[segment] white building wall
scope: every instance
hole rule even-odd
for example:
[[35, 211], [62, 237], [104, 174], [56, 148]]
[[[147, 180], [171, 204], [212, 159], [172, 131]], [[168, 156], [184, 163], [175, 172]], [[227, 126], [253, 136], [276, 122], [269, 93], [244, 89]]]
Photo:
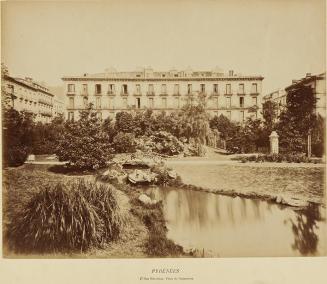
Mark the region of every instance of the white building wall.
[[[150, 108], [150, 98], [153, 98], [153, 109], [157, 111], [163, 110], [170, 111], [178, 109], [176, 96], [174, 96], [175, 83], [179, 85], [179, 92], [181, 95], [179, 99], [179, 104], [180, 108], [186, 103], [188, 84], [192, 84], [192, 90], [194, 95], [200, 93], [200, 84], [205, 84], [205, 91], [207, 95], [207, 105], [208, 111], [212, 116], [222, 114], [226, 115], [227, 111], [231, 111], [231, 119], [235, 121], [240, 121], [240, 111], [244, 111], [244, 119], [254, 114], [248, 112], [248, 109], [253, 106], [253, 96], [257, 97], [257, 117], [261, 117], [261, 103], [262, 79], [243, 80], [234, 78], [223, 80], [220, 79], [216, 81], [211, 79], [195, 80], [189, 77], [189, 81], [183, 80], [177, 78], [173, 80], [150, 80], [143, 78], [136, 81], [117, 79], [93, 80], [80, 78], [76, 80], [72, 80], [64, 79], [64, 85], [66, 96], [65, 105], [67, 109], [66, 114], [66, 118], [68, 118], [68, 112], [74, 112], [74, 119], [78, 119], [78, 112], [84, 108], [82, 92], [82, 84], [88, 84], [88, 102], [93, 103], [96, 107], [95, 84], [101, 84], [101, 105], [102, 119], [106, 118], [108, 115], [113, 116], [118, 112], [126, 109], [124, 106], [124, 99], [127, 98], [127, 103], [129, 108], [137, 107], [137, 98], [141, 99], [141, 109]], [[239, 98], [239, 84], [244, 84], [244, 107], [241, 109]], [[231, 84], [231, 107], [227, 107], [226, 84]], [[107, 94], [109, 84], [115, 84], [115, 92], [112, 96]], [[122, 84], [126, 84], [128, 89], [128, 96], [121, 96]], [[68, 84], [75, 84], [75, 91], [73, 95], [67, 92], [68, 88]], [[153, 85], [154, 92], [154, 96], [147, 96], [149, 83]], [[218, 84], [218, 96], [211, 97], [214, 84]], [[252, 83], [257, 83], [257, 94], [251, 94], [252, 87]], [[69, 98], [74, 97], [74, 109], [69, 109]], [[162, 96], [162, 84], [166, 84], [167, 92], [167, 96]], [[140, 85], [140, 95], [136, 97], [136, 85]], [[163, 108], [163, 98], [167, 99], [167, 107]]]

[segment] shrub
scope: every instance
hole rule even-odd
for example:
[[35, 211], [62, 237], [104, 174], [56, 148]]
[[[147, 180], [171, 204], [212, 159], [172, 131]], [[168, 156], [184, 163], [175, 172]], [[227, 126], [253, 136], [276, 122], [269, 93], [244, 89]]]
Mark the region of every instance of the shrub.
[[80, 112], [80, 120], [73, 122], [68, 121], [65, 125], [58, 142], [56, 153], [60, 161], [67, 161], [70, 167], [79, 170], [93, 170], [104, 167], [109, 159], [112, 152], [109, 141], [109, 136], [103, 128], [100, 121], [96, 118], [96, 113], [89, 109], [88, 110]]
[[52, 123], [43, 124], [39, 121], [33, 128], [32, 134], [33, 136], [33, 146], [32, 153], [37, 155], [38, 154], [54, 154], [56, 147], [58, 143], [58, 138], [63, 130], [64, 126], [64, 120], [62, 116], [57, 116], [50, 122]]
[[112, 145], [116, 153], [134, 153], [136, 150], [136, 145], [135, 138], [134, 134], [128, 133], [119, 132], [114, 138], [113, 141], [113, 145]]
[[77, 182], [73, 182], [66, 185], [60, 183], [55, 186], [47, 186], [34, 194], [24, 209], [17, 214], [15, 221], [9, 224], [8, 229], [8, 238], [13, 248], [20, 251], [36, 251], [40, 252], [55, 251], [85, 250], [93, 246], [100, 247], [107, 242], [117, 238], [119, 236], [123, 223], [123, 219], [120, 213], [119, 207], [112, 189], [104, 185], [98, 186], [94, 183], [86, 182], [82, 179]]
[[131, 113], [124, 111], [120, 112], [119, 111], [116, 115], [115, 125], [115, 129], [117, 132], [132, 133], [133, 133], [134, 129], [134, 123], [133, 116]]
[[10, 166], [18, 166], [22, 165], [26, 161], [28, 154], [28, 149], [26, 146], [20, 145], [16, 145], [4, 150], [3, 156], [6, 164]]
[[283, 162], [287, 162], [292, 163], [290, 162], [301, 163], [314, 163], [318, 160], [314, 159], [311, 159], [307, 157], [303, 154], [294, 153], [292, 154], [272, 154], [262, 155], [254, 156], [256, 155], [246, 156], [237, 156], [231, 159], [234, 160], [238, 160], [244, 163], [248, 161], [263, 162], [279, 162], [277, 163]]
[[155, 185], [166, 186], [178, 186], [182, 184], [181, 178], [182, 177], [178, 176], [175, 178], [170, 177], [169, 174], [170, 169], [166, 168], [167, 167], [153, 166], [151, 169], [152, 172], [157, 174]]
[[151, 136], [151, 139], [154, 143], [153, 151], [162, 154], [170, 156], [179, 154], [183, 152], [184, 148], [182, 143], [174, 136], [164, 131], [160, 131], [155, 133], [155, 134]]
[[34, 124], [33, 120], [33, 116], [29, 113], [23, 112], [19, 112], [13, 109], [4, 109], [3, 112], [2, 135], [3, 139], [3, 162], [4, 166], [17, 166], [22, 165], [25, 161], [32, 147], [32, 131]]

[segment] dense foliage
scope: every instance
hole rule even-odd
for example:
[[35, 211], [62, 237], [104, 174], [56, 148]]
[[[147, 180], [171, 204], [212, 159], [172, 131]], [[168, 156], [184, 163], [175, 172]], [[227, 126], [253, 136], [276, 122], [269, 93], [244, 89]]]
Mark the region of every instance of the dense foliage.
[[2, 135], [3, 139], [2, 141], [3, 143], [3, 164], [6, 166], [18, 166], [24, 163], [29, 153], [31, 152], [33, 143], [32, 136], [33, 138], [33, 130], [34, 124], [32, 115], [28, 113], [24, 112], [19, 112], [11, 108], [9, 109], [4, 109], [3, 112]]
[[109, 143], [109, 136], [104, 130], [101, 121], [96, 117], [96, 113], [90, 109], [80, 112], [80, 119], [77, 121], [68, 121], [65, 123], [63, 131], [60, 136], [56, 150], [57, 155], [61, 161], [67, 161], [70, 167], [81, 170], [94, 170], [105, 166], [109, 159], [112, 152], [112, 149]]
[[312, 141], [314, 154], [319, 156], [323, 153], [324, 138], [324, 122], [321, 117], [318, 116], [314, 113], [316, 102], [315, 96], [311, 87], [304, 86], [300, 86], [288, 91], [287, 96], [287, 102], [285, 110], [281, 112], [277, 126], [277, 131], [280, 137], [280, 147], [282, 152], [290, 152], [303, 153], [307, 152], [307, 141], [309, 133], [314, 133]]
[[53, 119], [51, 123], [43, 124], [39, 122], [34, 126], [32, 133], [33, 137], [32, 154], [53, 154], [58, 144], [58, 138], [61, 136], [64, 129], [64, 120], [62, 116], [58, 116]]
[[19, 211], [18, 216], [14, 216], [16, 221], [9, 224], [8, 233], [11, 246], [18, 251], [35, 251], [39, 252], [54, 251], [64, 251], [85, 250], [91, 247], [100, 247], [108, 242], [117, 238], [121, 231], [123, 223], [123, 219], [115, 196], [111, 188], [103, 185], [99, 186], [94, 183], [89, 183], [82, 179], [75, 182], [64, 184], [60, 183], [55, 186], [46, 186], [34, 194], [23, 210]]
[[136, 145], [135, 138], [134, 134], [130, 133], [119, 132], [113, 139], [113, 145], [112, 143], [113, 148], [116, 153], [134, 153], [136, 150]]

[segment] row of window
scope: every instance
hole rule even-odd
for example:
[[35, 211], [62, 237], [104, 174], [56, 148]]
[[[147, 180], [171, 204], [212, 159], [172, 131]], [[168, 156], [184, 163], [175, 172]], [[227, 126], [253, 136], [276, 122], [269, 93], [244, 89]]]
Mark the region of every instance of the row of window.
[[[95, 94], [102, 94], [102, 84], [95, 84]], [[109, 84], [107, 94], [115, 94], [115, 84]], [[75, 93], [75, 84], [68, 84], [67, 88], [68, 93]], [[121, 94], [128, 94], [128, 85], [124, 83], [121, 87]], [[154, 84], [148, 84], [148, 88], [147, 93], [150, 94], [154, 94]], [[242, 82], [239, 86], [238, 93], [243, 95], [245, 92], [244, 85]], [[257, 83], [252, 83], [251, 93], [257, 93], [258, 89]], [[88, 94], [88, 84], [82, 84], [82, 94]], [[180, 85], [175, 83], [174, 88], [174, 94], [180, 94]], [[231, 88], [231, 84], [226, 84], [225, 94], [232, 94]], [[166, 95], [167, 91], [167, 85], [162, 83], [161, 88], [161, 93]], [[212, 89], [213, 93], [219, 94], [218, 84], [213, 84]], [[192, 84], [187, 84], [187, 93], [190, 94], [194, 91], [192, 89]], [[200, 92], [205, 93], [206, 91], [206, 84], [200, 84]], [[141, 85], [136, 83], [136, 94], [141, 94]]]
[[[101, 109], [101, 101], [102, 103], [101, 97], [97, 97], [95, 106], [97, 109]], [[167, 108], [167, 98], [161, 98], [161, 107], [163, 108]], [[69, 107], [70, 109], [74, 109], [74, 97], [70, 97], [69, 100]], [[154, 98], [149, 98], [148, 101], [148, 107], [150, 108], [154, 108]], [[226, 100], [226, 105], [227, 109], [232, 107], [231, 102], [231, 97], [227, 97]], [[180, 106], [180, 101], [179, 97], [176, 97], [174, 103], [174, 107], [179, 108]], [[239, 97], [239, 106], [240, 108], [244, 108], [244, 97]], [[135, 103], [136, 108], [141, 108], [141, 98], [136, 98], [136, 105]], [[257, 97], [252, 97], [252, 106], [257, 106]], [[127, 98], [123, 98], [123, 108], [127, 108], [128, 106]], [[88, 104], [88, 99], [89, 98], [85, 97], [83, 99], [83, 104], [85, 108]], [[109, 98], [109, 108], [113, 108], [114, 103], [112, 98]], [[218, 107], [218, 98], [215, 98], [214, 102], [217, 107]]]
[[[15, 87], [14, 85], [8, 84], [7, 86], [8, 90], [7, 90], [9, 94], [14, 94], [15, 92]], [[27, 92], [29, 93], [27, 94], [31, 94], [34, 95], [35, 93], [35, 91], [32, 91], [32, 90], [21, 87], [17, 88], [16, 89], [18, 89], [22, 91]], [[49, 98], [47, 99], [51, 100], [51, 96], [45, 94], [41, 92], [40, 93], [39, 91], [37, 95], [42, 97], [43, 98]]]
[[[245, 120], [245, 113], [244, 111], [240, 111], [239, 114], [239, 121], [244, 122]], [[74, 121], [74, 112], [68, 112], [68, 120], [73, 121]], [[226, 113], [224, 114], [230, 121], [231, 119], [231, 111], [226, 111]], [[102, 120], [102, 111], [101, 113], [100, 111], [96, 113], [97, 118]], [[256, 119], [257, 117], [257, 112], [254, 112], [253, 114]], [[218, 116], [218, 112], [214, 112], [216, 113], [214, 114]]]

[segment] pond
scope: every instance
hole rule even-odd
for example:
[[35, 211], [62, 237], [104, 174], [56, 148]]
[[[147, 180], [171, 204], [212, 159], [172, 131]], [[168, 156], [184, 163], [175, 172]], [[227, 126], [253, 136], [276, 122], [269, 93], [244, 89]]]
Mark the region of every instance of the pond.
[[315, 205], [311, 205], [305, 210], [295, 210], [291, 208], [254, 199], [237, 198], [210, 193], [190, 190], [171, 188], [151, 188], [146, 191], [153, 198], [163, 201], [163, 208], [168, 230], [167, 236], [185, 249], [197, 249], [209, 256], [219, 257], [278, 256], [317, 256], [326, 254], [326, 218], [325, 209]]

